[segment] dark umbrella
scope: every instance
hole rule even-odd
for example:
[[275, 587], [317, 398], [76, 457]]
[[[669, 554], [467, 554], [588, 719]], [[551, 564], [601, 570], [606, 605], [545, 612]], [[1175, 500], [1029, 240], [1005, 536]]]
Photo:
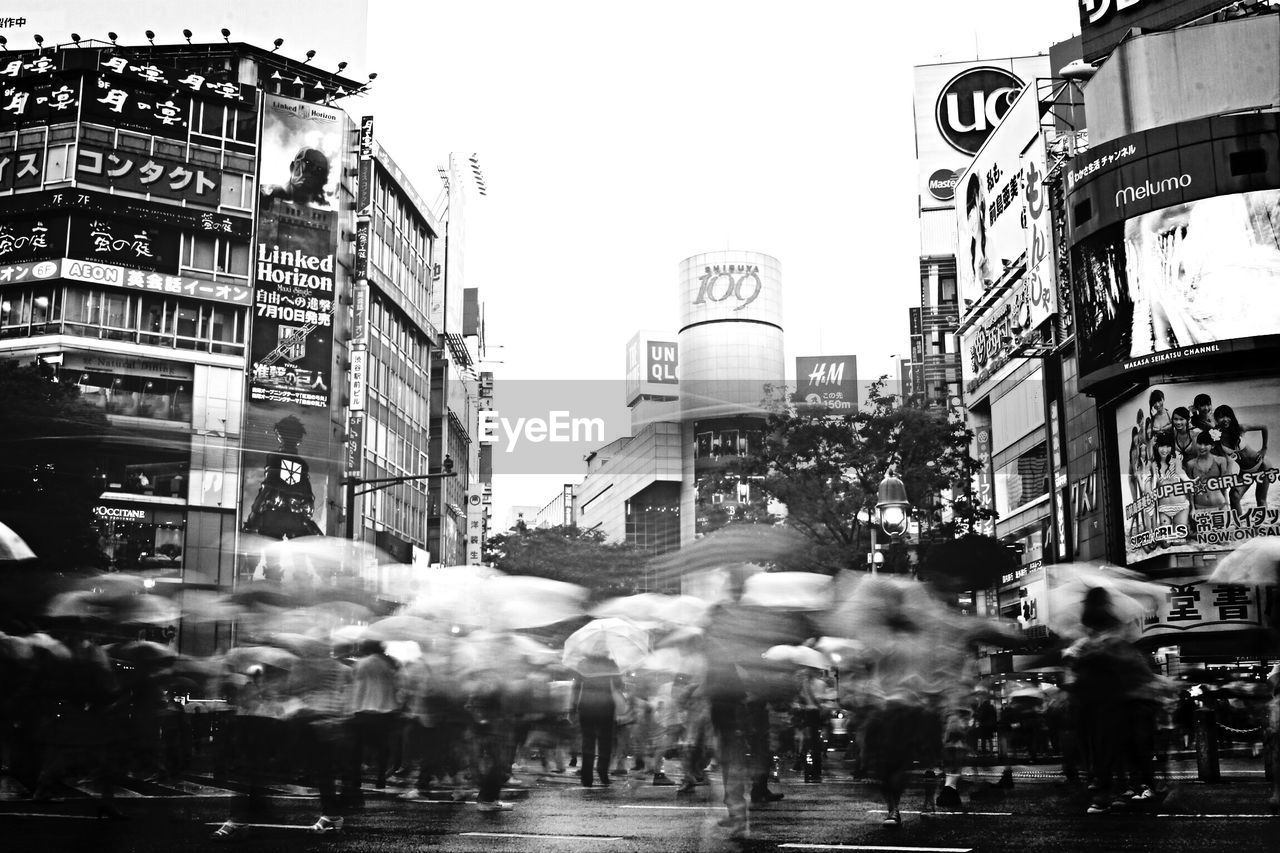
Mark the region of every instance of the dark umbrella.
[[284, 608], [297, 606], [298, 602], [295, 597], [285, 592], [278, 585], [263, 582], [253, 584], [230, 593], [227, 597], [227, 601], [232, 604], [243, 607], [279, 607]]

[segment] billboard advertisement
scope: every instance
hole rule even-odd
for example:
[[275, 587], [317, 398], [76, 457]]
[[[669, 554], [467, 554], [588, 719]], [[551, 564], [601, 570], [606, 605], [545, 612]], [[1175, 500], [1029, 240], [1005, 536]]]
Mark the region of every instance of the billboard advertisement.
[[328, 408], [330, 397], [333, 322], [339, 217], [337, 194], [343, 139], [343, 114], [336, 108], [268, 95], [264, 104], [257, 243], [255, 247], [255, 310], [252, 325], [250, 399], [301, 407]]
[[1073, 248], [1074, 291], [1082, 376], [1123, 371], [1195, 356], [1228, 351], [1222, 342], [1280, 333], [1280, 302], [1275, 295], [1280, 276], [1280, 190], [1262, 190], [1201, 199], [1164, 207], [1098, 231]]
[[[245, 418], [244, 531], [272, 538], [318, 535], [326, 530], [328, 507], [325, 497], [332, 467], [330, 409], [339, 217], [337, 189], [341, 173], [345, 116], [336, 108], [268, 95], [264, 97], [257, 242], [254, 248], [254, 307], [251, 323], [251, 366]], [[287, 570], [266, 557], [256, 561], [255, 576], [268, 577]]]
[[1224, 551], [1257, 537], [1280, 535], [1280, 491], [1271, 487], [1279, 473], [1267, 453], [1270, 434], [1280, 429], [1280, 386], [1273, 377], [1212, 382], [1190, 382], [1153, 385], [1121, 402], [1115, 411], [1117, 455], [1113, 463], [1122, 498], [1126, 558], [1129, 563], [1167, 554]]
[[958, 177], [986, 139], [1007, 113], [1018, 93], [1029, 81], [1050, 76], [1048, 56], [1033, 56], [919, 66], [914, 69], [914, 103], [919, 199], [921, 208], [950, 208], [954, 202]]
[[1043, 145], [1035, 142], [1041, 134], [1039, 103], [1036, 91], [1033, 86], [1019, 95], [996, 131], [962, 174], [956, 187], [957, 251], [957, 284], [959, 299], [977, 302], [982, 295], [1027, 248], [1026, 230], [1028, 222], [1027, 198], [1028, 178], [1033, 171], [1042, 177], [1046, 168]]
[[796, 381], [793, 401], [802, 414], [839, 414], [852, 413], [858, 409], [856, 355], [796, 357]]

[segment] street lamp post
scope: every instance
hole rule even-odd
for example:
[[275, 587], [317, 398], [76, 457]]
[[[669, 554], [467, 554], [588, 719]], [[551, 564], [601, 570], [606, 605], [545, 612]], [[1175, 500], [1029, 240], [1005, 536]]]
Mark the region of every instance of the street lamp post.
[[910, 504], [902, 480], [888, 472], [879, 485], [875, 523], [871, 525], [871, 573], [876, 575], [877, 540], [877, 526], [892, 540], [904, 534], [908, 527]]
[[[446, 454], [439, 472], [380, 478], [345, 477], [340, 481], [346, 492], [346, 516], [344, 537], [349, 540], [355, 540], [355, 497], [361, 495], [380, 490], [399, 483], [457, 477], [452, 458]], [[367, 488], [356, 489], [361, 486]]]

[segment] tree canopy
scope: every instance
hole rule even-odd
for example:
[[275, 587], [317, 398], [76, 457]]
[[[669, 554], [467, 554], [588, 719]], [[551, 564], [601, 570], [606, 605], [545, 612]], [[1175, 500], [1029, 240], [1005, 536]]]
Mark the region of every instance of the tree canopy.
[[[879, 484], [890, 471], [902, 480], [919, 520], [941, 538], [954, 537], [954, 522], [942, 524], [944, 498], [956, 517], [974, 520], [993, 517], [993, 512], [964, 496], [965, 486], [980, 466], [969, 452], [972, 432], [935, 411], [899, 405], [896, 395], [885, 393], [886, 376], [868, 385], [867, 407], [839, 417], [798, 411], [781, 396], [765, 403], [771, 408], [763, 444], [742, 459], [742, 472], [773, 498], [786, 506], [789, 523], [812, 538], [821, 563], [832, 568], [863, 568], [871, 546], [867, 524], [858, 519], [860, 510], [874, 518]], [[886, 550], [886, 571], [905, 571], [909, 560], [906, 549], [896, 544]], [[950, 499], [952, 489], [962, 494]]]
[[600, 599], [645, 591], [645, 570], [650, 560], [645, 552], [630, 545], [609, 543], [601, 532], [570, 526], [553, 527], [511, 531], [489, 538], [485, 547], [485, 560], [496, 568], [509, 574], [537, 576], [577, 584], [591, 590], [594, 598]]

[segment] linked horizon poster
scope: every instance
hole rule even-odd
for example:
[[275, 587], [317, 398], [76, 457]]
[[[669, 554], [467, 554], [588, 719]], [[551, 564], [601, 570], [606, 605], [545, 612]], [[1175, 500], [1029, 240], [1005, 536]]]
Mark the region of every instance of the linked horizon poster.
[[[333, 453], [330, 414], [333, 362], [333, 326], [336, 298], [339, 219], [338, 185], [342, 168], [344, 113], [333, 107], [269, 95], [264, 96], [256, 242], [254, 246], [254, 303], [251, 321], [249, 400], [246, 404], [242, 531], [269, 539], [288, 539], [325, 533], [328, 526], [326, 492], [337, 461]], [[291, 574], [314, 569], [272, 559], [267, 551], [251, 555], [247, 569], [260, 579], [303, 582]]]
[[1121, 401], [1115, 410], [1116, 457], [1112, 462], [1122, 498], [1125, 552], [1127, 563], [1169, 554], [1228, 551], [1258, 536], [1280, 535], [1280, 488], [1275, 487], [1278, 472], [1268, 442], [1280, 427], [1280, 385], [1272, 376], [1224, 381], [1203, 381], [1155, 384]]
[[1280, 300], [1276, 296], [1280, 283], [1280, 190], [1268, 189], [1216, 196], [1168, 206], [1101, 229], [1072, 248], [1076, 315], [1081, 377], [1109, 368], [1134, 369], [1194, 356], [1227, 351], [1224, 342], [1280, 333]]

